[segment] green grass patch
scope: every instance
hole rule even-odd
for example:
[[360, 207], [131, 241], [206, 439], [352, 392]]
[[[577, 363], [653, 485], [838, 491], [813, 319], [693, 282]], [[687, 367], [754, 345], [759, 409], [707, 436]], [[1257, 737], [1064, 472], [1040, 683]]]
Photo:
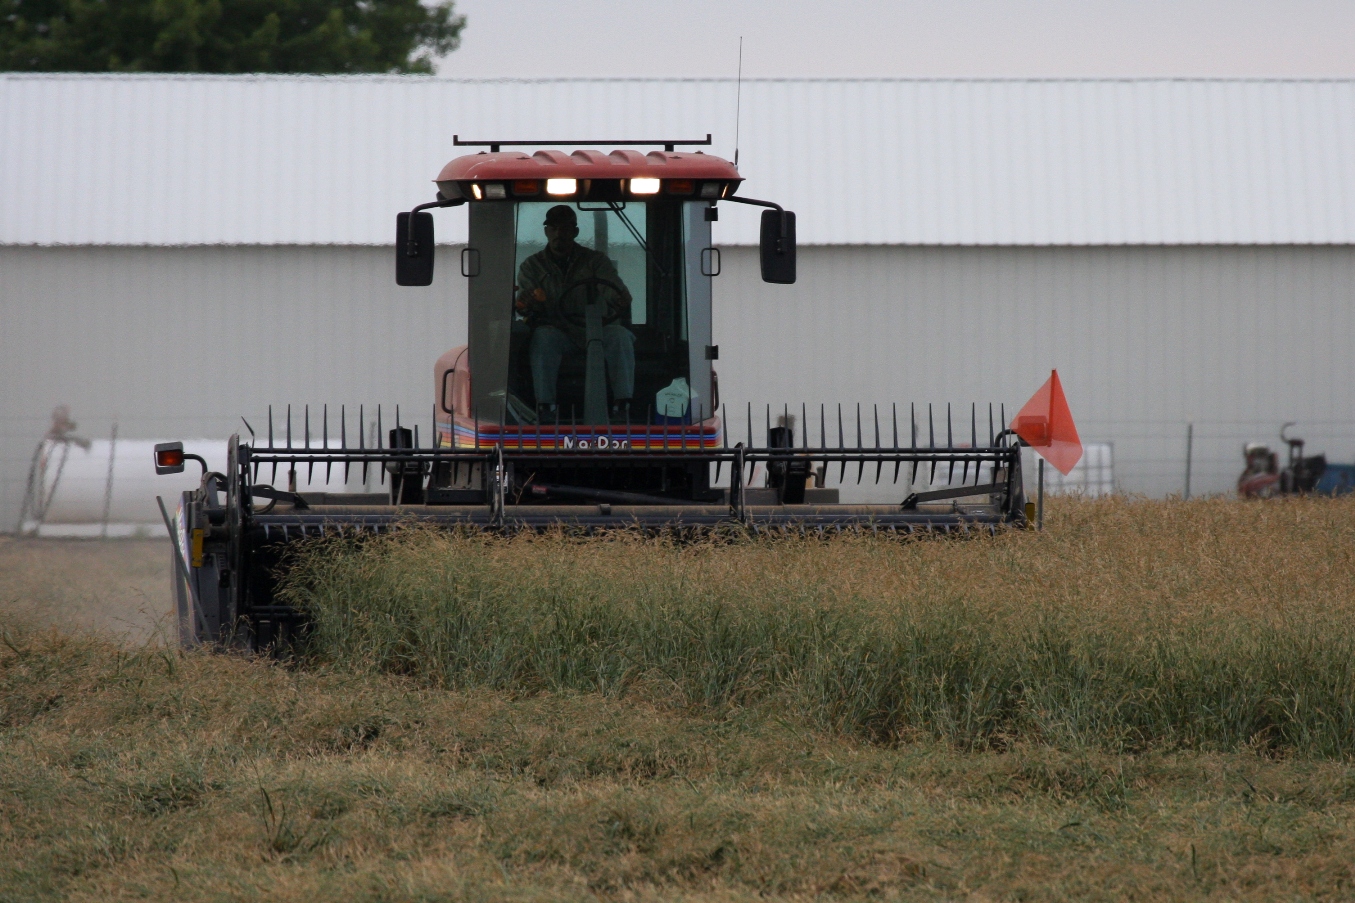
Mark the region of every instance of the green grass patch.
[[1355, 523], [1348, 501], [1304, 500], [1266, 506], [1216, 500], [1188, 503], [1114, 500], [1053, 505], [1046, 533], [1012, 532], [978, 541], [907, 541], [861, 536], [680, 543], [621, 533], [599, 542], [557, 534], [509, 539], [411, 529], [363, 541], [327, 540], [307, 548], [287, 582], [286, 595], [313, 615], [312, 653], [316, 660], [351, 669], [408, 676], [432, 687], [628, 695], [716, 712], [731, 706], [770, 705], [826, 730], [889, 744], [925, 735], [967, 749], [999, 749], [1018, 741], [1074, 750], [1257, 749], [1342, 758], [1355, 751]]

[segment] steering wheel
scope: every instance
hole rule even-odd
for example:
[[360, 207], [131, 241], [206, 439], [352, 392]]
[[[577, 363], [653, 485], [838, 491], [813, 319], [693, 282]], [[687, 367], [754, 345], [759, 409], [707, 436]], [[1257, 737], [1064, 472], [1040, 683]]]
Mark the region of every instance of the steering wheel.
[[[577, 290], [591, 286], [599, 286], [609, 288], [615, 292], [618, 299], [626, 296], [626, 289], [618, 283], [603, 277], [588, 277], [574, 282], [562, 289], [557, 299], [557, 307], [563, 319], [572, 325], [582, 328], [586, 328], [586, 301], [582, 303], [574, 302], [566, 303], [566, 298]], [[605, 326], [621, 319], [622, 311], [611, 313], [612, 305], [608, 304], [602, 321]]]

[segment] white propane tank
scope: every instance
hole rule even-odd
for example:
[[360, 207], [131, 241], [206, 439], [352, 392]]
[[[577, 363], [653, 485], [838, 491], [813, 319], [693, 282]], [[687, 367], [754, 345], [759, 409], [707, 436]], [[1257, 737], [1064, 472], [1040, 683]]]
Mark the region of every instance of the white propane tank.
[[[48, 536], [96, 536], [161, 535], [164, 529], [155, 496], [162, 496], [171, 515], [177, 506], [180, 493], [198, 488], [202, 469], [195, 461], [188, 461], [184, 473], [160, 476], [155, 473], [153, 451], [155, 443], [168, 440], [97, 439], [84, 444], [72, 441], [47, 439], [36, 450], [30, 477], [30, 487], [20, 532]], [[184, 441], [185, 452], [203, 456], [211, 470], [220, 471], [226, 466], [226, 441], [198, 439]]]
[[[34, 454], [19, 532], [28, 535], [78, 537], [160, 536], [165, 531], [155, 497], [161, 496], [172, 517], [182, 492], [196, 490], [201, 482], [202, 466], [193, 460], [186, 460], [184, 473], [156, 475], [154, 465], [154, 445], [173, 440], [153, 439], [111, 439], [85, 440], [48, 438], [39, 445]], [[361, 465], [353, 465], [346, 485], [342, 465], [334, 465], [327, 481], [323, 464], [310, 469], [299, 465], [297, 474], [299, 491], [382, 492], [379, 466], [370, 466], [366, 485], [361, 480]], [[183, 440], [184, 452], [204, 457], [210, 471], [225, 472], [228, 442], [216, 439]], [[258, 482], [271, 484], [275, 478], [278, 489], [287, 489], [287, 465], [281, 465], [274, 476], [271, 464], [259, 467]]]

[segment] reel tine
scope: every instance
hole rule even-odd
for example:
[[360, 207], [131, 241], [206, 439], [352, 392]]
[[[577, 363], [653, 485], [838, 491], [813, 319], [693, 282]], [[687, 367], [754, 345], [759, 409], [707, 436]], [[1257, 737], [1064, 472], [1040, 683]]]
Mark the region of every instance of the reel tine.
[[[720, 412], [722, 448], [728, 450], [727, 412], [726, 408], [722, 403]], [[718, 457], [716, 471], [714, 481], [718, 485], [722, 471], [723, 459]]]
[[991, 401], [988, 405], [988, 424], [989, 438], [988, 443], [990, 448], [994, 446], [995, 442], [995, 435], [993, 421], [993, 407]]
[[[304, 443], [304, 449], [309, 452], [310, 448], [309, 406], [307, 402], [304, 409], [304, 430], [305, 434]], [[311, 485], [313, 478], [314, 460], [309, 458], [308, 462], [307, 481], [307, 486]]]
[[[977, 432], [976, 409], [975, 403], [971, 402], [971, 438], [970, 449], [975, 449], [977, 446]], [[964, 468], [962, 478], [962, 485], [967, 483], [967, 474], [970, 464], [970, 456], [966, 456], [964, 463]], [[977, 475], [977, 462], [976, 464], [976, 477]]]
[[915, 485], [919, 466], [919, 462], [916, 456], [917, 446], [918, 431], [916, 415], [916, 402], [910, 404], [911, 438], [911, 448], [914, 454], [912, 466], [912, 471], [910, 479], [910, 486]]
[[[862, 436], [861, 407], [859, 401], [856, 406], [857, 449], [860, 453], [863, 449]], [[857, 484], [860, 485], [864, 470], [864, 457], [858, 458], [858, 475]]]
[[897, 402], [891, 402], [892, 416], [893, 449], [896, 455], [895, 468], [893, 479], [893, 483], [897, 484], [898, 477], [902, 461], [896, 456], [899, 450], [898, 439], [897, 406]]
[[[322, 446], [324, 450], [328, 450], [327, 402], [323, 408], [322, 431]], [[330, 481], [332, 462], [328, 455], [326, 455], [326, 471], [325, 480], [327, 488]]]
[[345, 453], [344, 468], [344, 483], [346, 488], [349, 481], [350, 467], [351, 463], [347, 458], [347, 454], [348, 448], [346, 434], [346, 404], [341, 404], [341, 447]]
[[949, 465], [948, 485], [953, 483], [953, 474], [955, 463], [955, 448], [953, 438], [952, 415], [952, 407], [950, 401], [947, 404], [947, 446], [950, 453]]
[[[935, 451], [935, 427], [933, 413], [933, 406], [930, 402], [928, 406], [929, 426], [929, 446], [931, 450]], [[935, 483], [936, 460], [933, 456], [931, 463], [929, 483]]]
[[365, 439], [366, 429], [364, 411], [364, 406], [360, 404], [359, 413], [358, 443], [359, 451], [363, 452], [362, 471], [362, 481], [365, 489], [368, 481], [368, 462], [365, 455]]
[[745, 447], [750, 449], [752, 446], [751, 438], [752, 434], [751, 427], [751, 400], [747, 404], [747, 409], [746, 413], [747, 417], [747, 433]]
[[[250, 446], [253, 447], [257, 446], [257, 438], [252, 427], [246, 419], [242, 416], [241, 418], [243, 422], [250, 434], [251, 438]], [[254, 479], [257, 479], [258, 464], [254, 464]], [[250, 476], [246, 470], [246, 477]]]
[[[382, 450], [385, 446], [385, 439], [383, 426], [381, 405], [379, 403], [377, 414], [377, 425], [376, 450]], [[384, 465], [379, 467], [379, 473], [380, 485], [385, 485], [385, 475], [386, 469]]]
[[801, 428], [801, 445], [802, 451], [808, 451], [808, 434], [807, 405], [802, 401]]
[[[820, 403], [820, 441], [817, 448], [821, 452], [826, 452], [826, 407], [824, 403]], [[825, 486], [828, 472], [826, 460], [821, 462], [823, 469]], [[807, 423], [806, 425], [806, 434], [807, 432]]]
[[[274, 430], [272, 405], [268, 405], [269, 428], [268, 432], [269, 436], [269, 442], [268, 446], [271, 451], [274, 447]], [[272, 466], [272, 475], [269, 482], [273, 485], [276, 485], [276, 480], [277, 464], [275, 460]], [[257, 469], [256, 471], [256, 481], [257, 479]]]
[[[878, 453], [880, 449], [880, 436], [879, 421], [878, 404], [873, 405], [875, 430], [875, 447]], [[875, 484], [878, 485], [880, 478], [883, 465], [883, 460], [877, 453], [877, 472], [875, 478]]]
[[286, 447], [289, 451], [292, 447], [292, 425], [291, 406], [289, 402], [287, 409]]
[[[841, 453], [845, 448], [845, 439], [843, 427], [841, 404], [839, 402], [838, 409], [839, 442], [838, 448]], [[845, 456], [841, 462], [839, 480], [840, 484], [845, 476], [845, 467], [846, 463]]]

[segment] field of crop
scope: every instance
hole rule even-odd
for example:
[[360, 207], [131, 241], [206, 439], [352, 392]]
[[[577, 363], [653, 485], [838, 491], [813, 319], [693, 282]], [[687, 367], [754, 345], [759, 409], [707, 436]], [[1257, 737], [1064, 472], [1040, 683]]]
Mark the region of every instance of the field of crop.
[[1054, 504], [1045, 531], [966, 540], [794, 539], [678, 544], [619, 535], [601, 543], [554, 536], [501, 540], [408, 531], [362, 544], [318, 543], [301, 560], [289, 590], [316, 617], [309, 657], [287, 664], [122, 644], [8, 618], [0, 662], [0, 899], [540, 900], [943, 899], [1347, 899], [1355, 885], [1355, 506], [1330, 500], [1245, 503], [1113, 501]]

